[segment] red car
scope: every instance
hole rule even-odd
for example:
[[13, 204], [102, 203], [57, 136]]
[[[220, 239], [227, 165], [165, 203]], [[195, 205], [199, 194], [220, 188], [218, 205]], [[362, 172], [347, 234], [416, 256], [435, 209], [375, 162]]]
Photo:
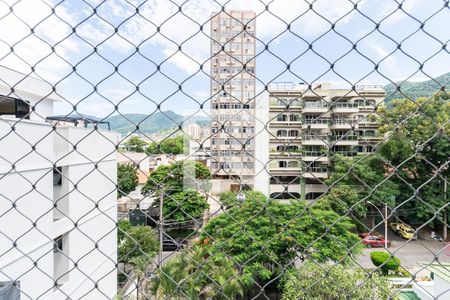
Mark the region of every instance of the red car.
[[383, 247], [385, 246], [385, 242], [387, 242], [387, 247], [389, 248], [391, 245], [390, 241], [386, 241], [383, 236], [375, 236], [369, 235], [364, 238], [363, 237], [362, 243], [368, 247], [368, 248], [377, 247]]

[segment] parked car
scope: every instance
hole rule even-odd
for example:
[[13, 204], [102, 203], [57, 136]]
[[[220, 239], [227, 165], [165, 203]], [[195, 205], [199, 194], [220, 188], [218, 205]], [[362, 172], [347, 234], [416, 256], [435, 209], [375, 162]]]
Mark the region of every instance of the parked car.
[[401, 223], [389, 223], [389, 225], [390, 229], [400, 235], [402, 238], [407, 239], [415, 239], [416, 237], [415, 232], [413, 228], [405, 224]]
[[387, 247], [389, 248], [391, 245], [390, 241], [386, 240], [385, 240], [383, 236], [377, 236], [369, 235], [364, 238], [363, 237], [362, 243], [368, 247], [368, 248], [377, 247], [384, 247], [386, 242], [387, 242]]
[[363, 239], [367, 237], [368, 236], [375, 236], [382, 237], [382, 234], [378, 232], [374, 232], [376, 231], [372, 232], [367, 232], [361, 233], [360, 232], [359, 237]]

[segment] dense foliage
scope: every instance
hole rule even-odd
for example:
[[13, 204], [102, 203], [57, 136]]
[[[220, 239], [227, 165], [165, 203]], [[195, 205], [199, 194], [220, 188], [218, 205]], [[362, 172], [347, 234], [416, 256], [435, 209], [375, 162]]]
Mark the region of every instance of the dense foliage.
[[210, 190], [210, 184], [209, 180], [211, 176], [209, 169], [199, 162], [189, 161], [179, 161], [172, 164], [158, 167], [155, 171], [151, 173], [141, 192], [145, 195], [149, 195], [156, 198], [151, 205], [154, 207], [159, 207], [160, 201], [160, 193], [163, 193], [163, 214], [166, 221], [182, 221], [195, 219], [201, 217], [202, 215], [209, 206], [206, 199], [205, 193]]
[[212, 253], [210, 248], [205, 245], [195, 245], [193, 248], [184, 250], [166, 262], [158, 272], [156, 277], [151, 282], [151, 289], [157, 300], [158, 299], [235, 299], [242, 294], [244, 289], [241, 277], [233, 262], [222, 253]]
[[399, 269], [400, 265], [400, 261], [398, 258], [391, 254], [387, 252], [377, 251], [375, 251], [370, 253], [370, 257], [372, 262], [375, 266], [380, 268], [380, 269], [384, 275], [388, 275], [389, 271], [396, 271]]
[[[225, 209], [228, 209], [239, 205], [242, 204], [238, 201], [236, 192], [228, 191], [227, 192], [223, 192], [219, 194], [219, 198], [218, 201], [221, 206]], [[258, 192], [257, 192], [249, 190], [243, 192], [247, 200], [247, 198], [256, 200], [265, 201], [266, 197], [262, 194]]]
[[124, 143], [125, 148], [129, 151], [136, 152], [144, 152], [145, 148], [147, 145], [147, 143], [139, 137], [137, 136], [132, 136], [125, 142]]
[[381, 129], [389, 138], [380, 147], [379, 152], [389, 164], [391, 169], [395, 169], [397, 176], [393, 177], [399, 189], [399, 196], [396, 203], [402, 203], [407, 200], [406, 204], [402, 205], [402, 209], [409, 209], [416, 213], [406, 216], [406, 221], [414, 222], [422, 222], [433, 217], [436, 211], [446, 204], [443, 185], [444, 179], [450, 175], [450, 168], [446, 167], [450, 150], [450, 141], [448, 137], [450, 133], [450, 125], [448, 121], [450, 117], [450, 105], [449, 96], [444, 93], [430, 99], [421, 98], [414, 102], [404, 99], [391, 101], [392, 107], [388, 109], [382, 108], [379, 113], [383, 116], [383, 125]]
[[180, 154], [185, 153], [186, 149], [185, 145], [184, 136], [175, 136], [177, 137], [167, 138], [165, 139], [160, 142], [154, 142], [150, 143], [148, 147], [145, 150], [145, 151], [147, 155], [156, 154]]
[[147, 258], [151, 259], [155, 257], [159, 249], [159, 242], [156, 237], [155, 233], [151, 227], [145, 226], [130, 226], [126, 231], [124, 235], [122, 235], [122, 240], [118, 246], [118, 257], [119, 261], [124, 262], [131, 262], [134, 258], [143, 256]]
[[124, 239], [127, 233], [132, 226], [128, 220], [127, 220], [121, 219], [123, 220], [119, 220], [117, 224], [117, 244], [120, 245]]
[[145, 185], [142, 190], [142, 193], [157, 196], [161, 190], [167, 195], [177, 193], [190, 188], [203, 192], [209, 191], [211, 174], [208, 168], [199, 162], [193, 161], [177, 161], [171, 164], [159, 166], [156, 170], [151, 173]]
[[306, 300], [345, 300], [350, 299], [355, 300], [378, 299], [400, 299], [394, 294], [394, 290], [386, 279], [376, 274], [370, 274], [366, 271], [360, 268], [356, 269], [347, 268], [341, 265], [325, 264], [319, 264], [308, 262], [300, 267], [289, 271], [283, 279], [282, 287], [283, 293], [282, 300], [295, 300], [299, 299]]
[[171, 195], [164, 197], [163, 213], [164, 219], [169, 222], [171, 221], [175, 221], [179, 222], [188, 221], [200, 218], [209, 206], [205, 196], [201, 195], [196, 191], [191, 189], [181, 192], [175, 193]]
[[261, 194], [254, 192], [255, 197], [247, 197], [246, 201], [237, 207], [230, 208], [224, 213], [214, 218], [205, 226], [201, 236], [202, 241], [210, 243], [215, 251], [223, 252], [231, 257], [239, 264], [243, 265], [244, 279], [247, 284], [252, 284], [254, 279], [267, 280], [279, 273], [280, 268], [292, 266], [295, 260], [299, 258], [305, 260], [309, 258], [323, 262], [330, 260], [345, 263], [350, 254], [356, 254], [360, 252], [359, 238], [351, 232], [353, 226], [348, 217], [340, 217], [335, 213], [319, 206], [308, 207], [306, 203], [297, 201], [286, 204], [267, 199]]
[[127, 195], [131, 192], [135, 190], [138, 184], [138, 180], [137, 169], [134, 165], [130, 164], [118, 164], [117, 169], [117, 181], [118, 195], [117, 193], [118, 198]]

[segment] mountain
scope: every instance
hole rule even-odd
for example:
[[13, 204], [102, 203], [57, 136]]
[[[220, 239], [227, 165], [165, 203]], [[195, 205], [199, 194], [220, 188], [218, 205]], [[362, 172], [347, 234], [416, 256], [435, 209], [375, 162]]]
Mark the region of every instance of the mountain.
[[443, 85], [450, 85], [450, 72], [449, 72], [438, 77], [434, 78], [434, 80], [430, 80], [419, 82], [413, 82], [409, 81], [401, 82], [396, 82], [397, 85], [401, 85], [402, 94], [396, 91], [396, 86], [393, 84], [389, 84], [383, 87], [386, 92], [386, 101], [388, 102], [393, 99], [398, 98], [405, 98], [404, 94], [410, 98], [415, 99], [421, 97], [430, 97], [440, 90]]
[[134, 132], [136, 129], [136, 125], [139, 125], [139, 132], [149, 134], [176, 128], [182, 123], [197, 123], [201, 125], [205, 125], [209, 123], [210, 120], [206, 117], [199, 116], [195, 116], [191, 118], [187, 118], [172, 111], [168, 110], [163, 112], [157, 112], [151, 115], [139, 114], [125, 114], [112, 116], [106, 119], [110, 124], [111, 129], [125, 135]]

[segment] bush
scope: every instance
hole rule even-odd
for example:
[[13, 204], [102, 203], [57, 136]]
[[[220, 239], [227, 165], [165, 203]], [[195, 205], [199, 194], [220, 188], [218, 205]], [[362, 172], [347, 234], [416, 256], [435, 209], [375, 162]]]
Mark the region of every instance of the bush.
[[379, 267], [384, 275], [388, 275], [389, 271], [396, 271], [399, 269], [400, 265], [400, 260], [396, 257], [388, 253], [388, 252], [375, 251], [370, 254], [371, 262], [377, 267]]
[[341, 300], [350, 299], [354, 300], [377, 299], [399, 299], [399, 297], [393, 293], [394, 289], [390, 284], [387, 279], [377, 274], [369, 275], [366, 271], [361, 268], [348, 268], [347, 266], [328, 264], [320, 264], [308, 262], [298, 268], [288, 271], [282, 279], [281, 284], [283, 291], [282, 300], [298, 300], [296, 299], [309, 300], [326, 299]]

